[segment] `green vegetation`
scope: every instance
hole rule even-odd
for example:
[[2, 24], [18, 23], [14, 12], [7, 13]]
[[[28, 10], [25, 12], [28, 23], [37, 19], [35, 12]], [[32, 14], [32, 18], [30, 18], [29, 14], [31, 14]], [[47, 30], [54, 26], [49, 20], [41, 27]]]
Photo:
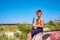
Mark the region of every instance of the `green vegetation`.
[[50, 21], [44, 26], [50, 29], [51, 30], [60, 30], [60, 21]]
[[27, 37], [27, 32], [28, 34], [31, 30], [31, 25], [29, 24], [17, 24], [18, 28], [18, 30], [22, 32], [23, 34], [21, 40], [28, 40], [26, 39]]
[[[30, 32], [32, 28], [31, 24], [29, 24], [23, 23], [25, 24], [20, 24], [10, 25], [6, 24], [8, 25], [0, 25], [0, 40], [27, 40], [27, 33], [29, 33]], [[46, 24], [44, 28], [49, 28], [51, 30], [55, 30], [60, 29], [60, 21], [50, 21], [47, 23]], [[7, 34], [6, 36], [5, 33], [6, 32], [13, 32], [14, 33], [14, 37], [12, 38], [8, 38]], [[16, 31], [18, 31], [22, 32], [20, 33]]]
[[[26, 40], [27, 39], [27, 33], [30, 32], [32, 28], [31, 28], [31, 25], [30, 24], [15, 24], [14, 26], [13, 25], [9, 25], [7, 24], [7, 25], [2, 25], [0, 26], [0, 33], [5, 33], [5, 32], [14, 32], [14, 38], [12, 39], [12, 38], [9, 39], [8, 38], [7, 36], [3, 36], [3, 34], [0, 35], [1, 36], [0, 39], [2, 40], [2, 39], [5, 40], [6, 39], [6, 40]], [[15, 31], [21, 31], [21, 33]], [[5, 35], [5, 34], [4, 34]], [[2, 37], [3, 36], [3, 37]], [[6, 38], [5, 38], [6, 37]]]

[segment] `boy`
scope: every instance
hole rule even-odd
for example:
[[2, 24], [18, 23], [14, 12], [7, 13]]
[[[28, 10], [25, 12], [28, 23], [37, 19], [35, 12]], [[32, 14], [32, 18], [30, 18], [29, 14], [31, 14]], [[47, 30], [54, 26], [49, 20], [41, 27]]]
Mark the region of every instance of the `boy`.
[[27, 39], [28, 40], [32, 40], [32, 37], [40, 32], [43, 32], [44, 22], [43, 18], [41, 18], [42, 12], [41, 10], [38, 10], [36, 14], [37, 16], [36, 24], [32, 24], [34, 28], [34, 30], [32, 30], [29, 34], [28, 32]]

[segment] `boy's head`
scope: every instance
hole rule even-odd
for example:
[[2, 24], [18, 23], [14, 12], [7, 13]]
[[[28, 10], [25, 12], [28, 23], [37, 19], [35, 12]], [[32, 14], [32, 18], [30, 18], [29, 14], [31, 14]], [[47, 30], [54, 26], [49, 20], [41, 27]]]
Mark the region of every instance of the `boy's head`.
[[42, 13], [41, 9], [40, 11], [39, 9], [36, 13], [37, 17], [41, 17]]

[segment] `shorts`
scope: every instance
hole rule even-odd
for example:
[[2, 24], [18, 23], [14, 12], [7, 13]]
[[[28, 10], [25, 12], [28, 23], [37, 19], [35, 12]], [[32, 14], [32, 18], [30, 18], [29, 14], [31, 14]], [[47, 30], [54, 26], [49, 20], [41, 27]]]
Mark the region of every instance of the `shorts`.
[[31, 31], [32, 37], [37, 34], [41, 32], [43, 32], [43, 28], [38, 28], [36, 29]]

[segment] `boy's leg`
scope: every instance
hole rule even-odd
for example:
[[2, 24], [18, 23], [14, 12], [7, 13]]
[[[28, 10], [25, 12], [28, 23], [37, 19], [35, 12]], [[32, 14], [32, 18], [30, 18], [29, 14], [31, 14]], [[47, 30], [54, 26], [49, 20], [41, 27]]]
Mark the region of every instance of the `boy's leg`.
[[29, 33], [27, 35], [27, 40], [32, 40], [33, 36], [38, 33], [38, 29], [34, 29], [36, 30], [33, 30]]
[[32, 37], [41, 31], [39, 30], [41, 29], [36, 29], [31, 31], [31, 35]]
[[27, 40], [32, 40], [32, 36], [31, 33], [28, 33], [27, 36]]
[[33, 36], [40, 32], [42, 32], [42, 30], [40, 29], [34, 29], [36, 30], [32, 30], [27, 36], [27, 39], [30, 40], [32, 40]]

